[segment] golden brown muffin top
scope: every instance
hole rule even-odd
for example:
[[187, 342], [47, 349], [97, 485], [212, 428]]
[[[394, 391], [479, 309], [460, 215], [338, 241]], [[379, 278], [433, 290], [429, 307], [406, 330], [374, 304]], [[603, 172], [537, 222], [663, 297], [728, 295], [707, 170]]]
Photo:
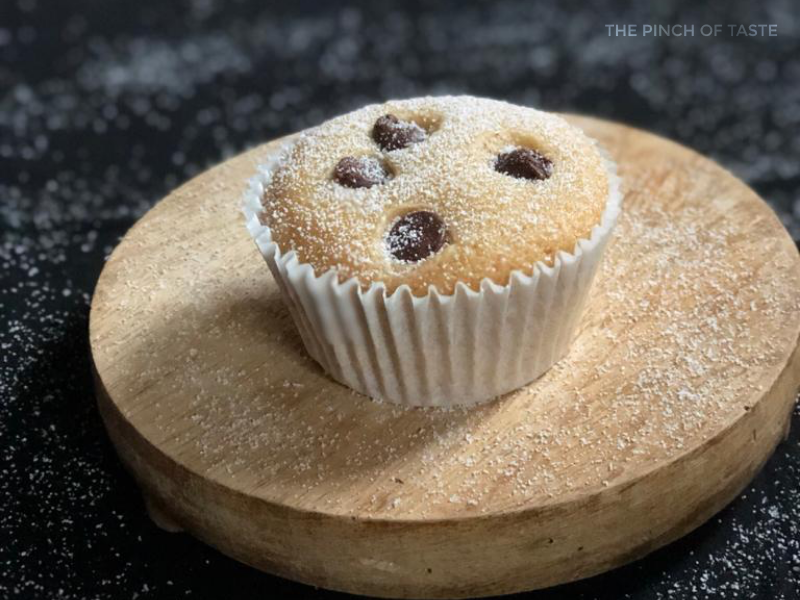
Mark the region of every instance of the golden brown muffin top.
[[464, 96], [419, 98], [368, 106], [331, 120], [302, 134], [277, 166], [264, 192], [262, 220], [283, 253], [294, 249], [300, 262], [309, 263], [317, 275], [336, 268], [340, 282], [356, 276], [363, 288], [381, 281], [389, 293], [406, 283], [416, 295], [425, 295], [431, 285], [444, 294], [453, 293], [459, 281], [477, 290], [484, 277], [504, 286], [515, 269], [530, 274], [538, 260], [551, 264], [559, 250], [572, 252], [578, 239], [589, 237], [592, 228], [600, 222], [609, 192], [609, 176], [605, 162], [594, 142], [579, 130], [556, 115], [499, 101]]

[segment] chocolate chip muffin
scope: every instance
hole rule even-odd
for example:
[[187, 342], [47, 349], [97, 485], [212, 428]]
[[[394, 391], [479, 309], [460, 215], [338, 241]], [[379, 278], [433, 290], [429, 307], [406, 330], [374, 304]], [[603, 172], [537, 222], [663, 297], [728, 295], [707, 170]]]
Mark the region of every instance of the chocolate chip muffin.
[[395, 101], [367, 107], [329, 121], [298, 136], [260, 168], [247, 193], [244, 207], [249, 229], [277, 281], [309, 354], [335, 379], [367, 395], [405, 405], [451, 406], [483, 402], [535, 380], [566, 352], [595, 271], [618, 214], [621, 200], [614, 165], [588, 136], [556, 115], [492, 100], [469, 97], [440, 97]]
[[271, 228], [274, 240], [282, 249], [295, 251], [299, 261], [310, 264], [318, 274], [335, 268], [340, 282], [355, 277], [363, 288], [380, 281], [389, 293], [406, 284], [416, 296], [427, 294], [431, 285], [444, 294], [452, 294], [460, 281], [476, 291], [484, 278], [505, 286], [514, 270], [530, 273], [538, 261], [552, 266], [557, 251], [570, 252], [600, 221], [608, 195], [609, 178], [603, 157], [591, 139], [556, 115], [497, 101], [467, 97], [402, 100], [365, 108], [334, 119], [302, 135], [275, 173], [263, 197], [262, 223]]

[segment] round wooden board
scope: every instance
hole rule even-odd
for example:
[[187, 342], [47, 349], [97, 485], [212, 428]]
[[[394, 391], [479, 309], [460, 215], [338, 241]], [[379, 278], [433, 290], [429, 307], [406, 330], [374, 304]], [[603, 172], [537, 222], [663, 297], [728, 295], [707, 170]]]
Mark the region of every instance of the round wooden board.
[[185, 530], [233, 557], [272, 573], [323, 587], [376, 596], [444, 598], [493, 595], [548, 586], [590, 576], [636, 559], [699, 526], [737, 495], [766, 460], [784, 434], [800, 380], [800, 259], [794, 244], [766, 203], [728, 172], [686, 148], [644, 132], [598, 120], [569, 117], [604, 144], [619, 163], [626, 193], [624, 212], [569, 355], [538, 381], [485, 406], [461, 410], [403, 409], [371, 401], [330, 380], [306, 354], [268, 270], [245, 229], [239, 207], [241, 192], [256, 166], [277, 144], [268, 144], [230, 160], [185, 184], [150, 211], [125, 237], [103, 270], [92, 305], [90, 328], [100, 410], [117, 451], [142, 488], [153, 517], [164, 526]]

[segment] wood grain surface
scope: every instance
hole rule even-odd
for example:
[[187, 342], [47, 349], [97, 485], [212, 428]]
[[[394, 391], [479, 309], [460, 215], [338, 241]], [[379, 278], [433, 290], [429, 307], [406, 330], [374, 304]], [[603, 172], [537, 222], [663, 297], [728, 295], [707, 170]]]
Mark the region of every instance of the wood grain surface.
[[782, 439], [800, 381], [800, 259], [794, 244], [768, 206], [732, 174], [686, 148], [644, 132], [608, 122], [570, 116], [602, 143], [619, 163], [625, 191], [624, 212], [569, 355], [536, 382], [487, 405], [461, 410], [405, 409], [369, 400], [330, 380], [306, 354], [268, 270], [245, 229], [238, 205], [247, 180], [276, 143], [264, 145], [199, 175], [159, 203], [125, 237], [106, 264], [93, 299], [90, 330], [100, 410], [118, 452], [142, 488], [151, 514], [163, 527], [184, 530], [233, 557], [266, 571], [323, 587], [376, 596], [444, 598], [493, 595], [548, 586], [590, 576], [635, 559], [691, 531], [721, 509], [743, 489]]

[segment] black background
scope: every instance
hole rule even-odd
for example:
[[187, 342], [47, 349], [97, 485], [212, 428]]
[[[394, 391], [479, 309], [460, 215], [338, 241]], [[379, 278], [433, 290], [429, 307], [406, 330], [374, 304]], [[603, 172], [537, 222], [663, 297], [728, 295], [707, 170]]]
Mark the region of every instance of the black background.
[[[131, 224], [171, 188], [227, 156], [371, 101], [429, 93], [468, 92], [551, 109], [583, 112], [645, 127], [709, 154], [753, 186], [774, 207], [797, 241], [800, 229], [800, 9], [795, 0], [737, 3], [660, 2], [657, 7], [606, 2], [367, 3], [359, 5], [318, 2], [123, 1], [0, 0], [0, 535], [0, 596], [14, 598], [343, 597], [262, 574], [228, 559], [186, 535], [164, 533], [150, 524], [135, 486], [114, 455], [94, 406], [87, 345], [87, 319], [91, 294], [105, 257]], [[794, 433], [741, 498], [695, 533], [633, 565], [584, 582], [525, 596], [531, 598], [792, 598], [800, 596], [800, 479], [799, 414], [794, 415]], [[695, 37], [609, 37], [604, 24], [695, 24]], [[700, 24], [778, 24], [778, 37], [700, 36]]]

